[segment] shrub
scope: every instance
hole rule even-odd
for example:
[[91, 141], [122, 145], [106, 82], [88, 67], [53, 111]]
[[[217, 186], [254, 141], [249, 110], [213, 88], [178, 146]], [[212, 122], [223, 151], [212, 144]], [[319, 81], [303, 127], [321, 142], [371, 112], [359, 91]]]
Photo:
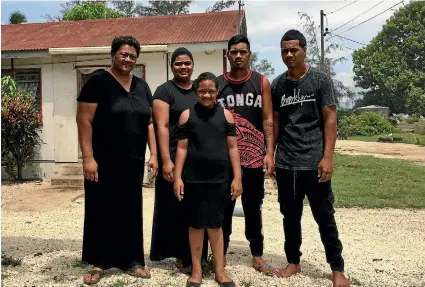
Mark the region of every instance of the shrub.
[[36, 108], [35, 100], [28, 92], [17, 90], [13, 79], [9, 76], [1, 78], [1, 150], [2, 160], [5, 165], [5, 170], [14, 181], [23, 181], [22, 169], [27, 166], [37, 153], [37, 148], [41, 143], [39, 132], [41, 131], [41, 114]]
[[421, 134], [421, 135], [425, 135], [425, 120], [421, 120], [415, 123], [414, 124], [414, 133]]
[[405, 121], [409, 124], [413, 124], [420, 121], [420, 115], [418, 114], [412, 114], [414, 115], [410, 115], [412, 116]]
[[349, 115], [352, 115], [353, 113], [353, 111], [348, 109], [339, 109], [341, 110], [337, 110], [337, 123], [339, 123], [341, 119]]
[[390, 123], [390, 121], [378, 113], [369, 112], [355, 115], [350, 115], [345, 117], [340, 120], [339, 125], [339, 131], [346, 134], [350, 136], [357, 135], [366, 136], [383, 134], [397, 131], [395, 127]]

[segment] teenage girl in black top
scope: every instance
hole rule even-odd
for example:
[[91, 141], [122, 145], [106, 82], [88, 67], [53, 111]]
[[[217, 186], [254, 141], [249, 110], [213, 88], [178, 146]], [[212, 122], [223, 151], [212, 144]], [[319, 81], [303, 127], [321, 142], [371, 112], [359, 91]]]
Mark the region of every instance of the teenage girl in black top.
[[188, 281], [186, 286], [200, 286], [202, 278], [201, 255], [204, 234], [204, 230], [207, 229], [214, 260], [216, 281], [222, 286], [235, 286], [233, 281], [225, 274], [224, 265], [222, 226], [225, 208], [242, 193], [241, 170], [234, 120], [230, 112], [215, 103], [218, 91], [218, 81], [213, 73], [202, 73], [194, 83], [194, 87], [198, 98], [198, 103], [193, 107], [183, 112], [179, 121], [179, 140], [176, 154], [174, 176], [174, 193], [180, 201], [184, 198], [183, 203], [189, 223], [189, 237], [192, 260], [192, 274]]
[[[178, 123], [181, 113], [197, 103], [197, 97], [192, 86], [191, 76], [194, 68], [194, 60], [191, 52], [185, 48], [179, 47], [172, 53], [170, 64], [174, 77], [157, 88], [154, 94], [152, 108], [159, 154], [158, 160], [159, 166], [159, 170], [155, 185], [155, 198], [150, 255], [150, 261], [158, 261], [168, 258], [176, 257], [176, 267], [183, 273], [190, 273], [191, 265], [191, 258], [188, 234], [188, 225], [185, 219], [179, 216], [182, 212], [183, 207], [173, 193], [173, 175], [174, 163], [178, 140]], [[205, 239], [203, 251], [203, 260], [206, 261], [208, 252], [208, 243]], [[174, 240], [169, 240], [171, 235]]]

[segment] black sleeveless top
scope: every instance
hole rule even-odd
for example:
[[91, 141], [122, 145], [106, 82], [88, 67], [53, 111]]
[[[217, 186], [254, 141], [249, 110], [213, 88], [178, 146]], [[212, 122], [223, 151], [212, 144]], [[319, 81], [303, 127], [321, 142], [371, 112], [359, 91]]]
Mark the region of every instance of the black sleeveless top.
[[186, 159], [182, 177], [185, 181], [195, 183], [223, 183], [229, 181], [231, 173], [231, 166], [227, 144], [227, 136], [236, 136], [235, 125], [228, 123], [225, 117], [223, 107], [216, 105], [210, 109], [205, 108], [199, 102], [195, 106], [189, 109], [189, 117], [187, 122], [179, 126], [179, 139], [189, 139]]
[[246, 79], [235, 81], [231, 79], [225, 74], [218, 77], [220, 88], [220, 93], [217, 100], [222, 106], [230, 111], [234, 117], [237, 130], [237, 136], [241, 165], [246, 168], [262, 168], [266, 150], [264, 134], [262, 109], [263, 75], [249, 69]]
[[[181, 113], [185, 110], [189, 108], [194, 106], [197, 102], [197, 97], [195, 93], [194, 89], [183, 89], [176, 85], [173, 80], [169, 80], [157, 88], [153, 96], [153, 100], [161, 100], [169, 105], [169, 122], [168, 126], [169, 132], [169, 147], [170, 157], [173, 163], [174, 161], [177, 148], [178, 136], [178, 123]], [[158, 154], [158, 160], [161, 166], [162, 164], [162, 160], [160, 154]], [[157, 145], [159, 150], [158, 137], [157, 139]]]

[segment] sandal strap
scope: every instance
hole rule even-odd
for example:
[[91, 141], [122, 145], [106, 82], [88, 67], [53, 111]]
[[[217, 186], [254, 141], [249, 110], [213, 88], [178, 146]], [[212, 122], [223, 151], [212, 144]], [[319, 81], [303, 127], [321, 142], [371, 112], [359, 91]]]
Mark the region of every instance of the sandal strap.
[[267, 270], [271, 270], [272, 268], [272, 266], [270, 265], [253, 265], [254, 268], [258, 270], [262, 269], [263, 268]]
[[104, 272], [103, 270], [99, 270], [93, 269], [87, 272], [87, 274], [89, 274], [92, 278], [94, 275], [98, 275], [102, 276]]
[[133, 272], [134, 272], [138, 270], [139, 269], [146, 270], [148, 271], [146, 267], [147, 266], [143, 266], [139, 264], [138, 264], [134, 266], [129, 270]]

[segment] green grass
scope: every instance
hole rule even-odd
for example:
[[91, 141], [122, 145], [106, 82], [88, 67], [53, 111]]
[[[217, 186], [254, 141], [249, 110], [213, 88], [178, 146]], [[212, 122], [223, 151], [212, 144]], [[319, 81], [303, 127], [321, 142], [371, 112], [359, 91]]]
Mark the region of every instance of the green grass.
[[[399, 132], [391, 134], [393, 138], [397, 137], [401, 137], [403, 139], [403, 143], [415, 144], [418, 145], [425, 146], [425, 135], [417, 134], [410, 132]], [[379, 138], [385, 138], [389, 136], [386, 134], [381, 134], [383, 135], [363, 136], [350, 136], [349, 135], [348, 140], [353, 140], [369, 142], [377, 142]]]
[[332, 181], [333, 189], [335, 196], [335, 206], [342, 207], [356, 207], [379, 208], [389, 207], [394, 208], [425, 208], [425, 167], [410, 162], [406, 160], [388, 159], [377, 158], [370, 156], [355, 156], [336, 154], [335, 158], [334, 175]]

